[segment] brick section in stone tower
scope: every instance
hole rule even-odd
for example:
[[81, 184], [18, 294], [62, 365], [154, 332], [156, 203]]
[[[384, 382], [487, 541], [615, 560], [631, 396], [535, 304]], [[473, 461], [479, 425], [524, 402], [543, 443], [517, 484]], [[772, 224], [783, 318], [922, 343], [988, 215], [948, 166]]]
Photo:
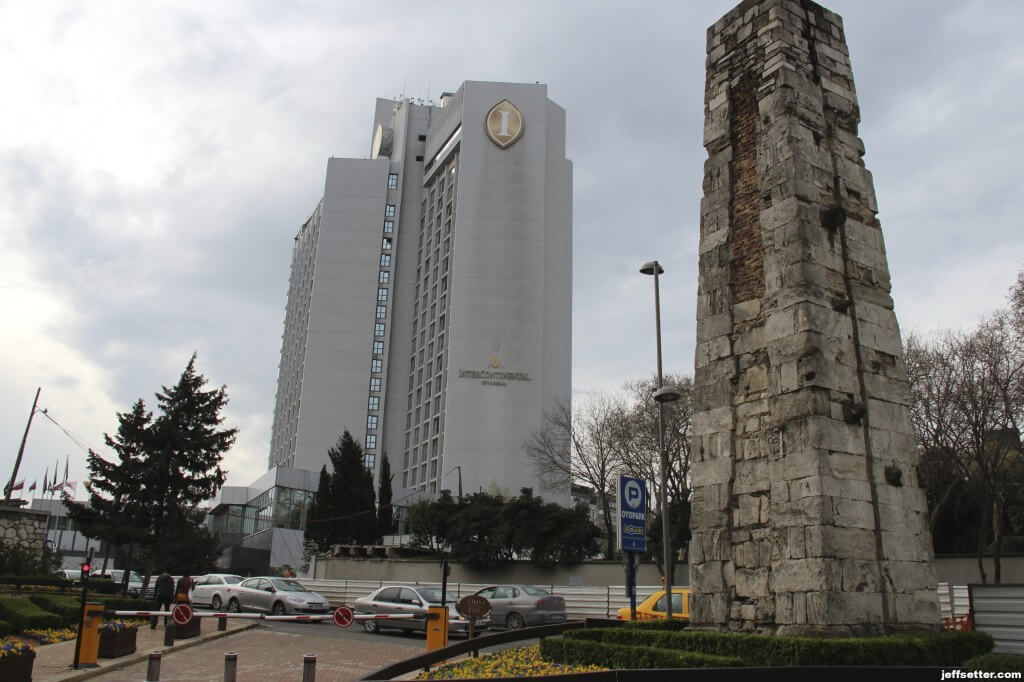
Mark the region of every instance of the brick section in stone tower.
[[702, 202], [695, 391], [692, 539], [691, 546], [692, 622], [697, 626], [760, 632], [854, 634], [937, 628], [939, 621], [925, 496], [917, 481], [917, 453], [909, 412], [909, 393], [871, 175], [862, 162], [864, 148], [858, 134], [859, 113], [841, 17], [807, 0], [747, 0], [708, 29], [704, 143], [707, 151]]

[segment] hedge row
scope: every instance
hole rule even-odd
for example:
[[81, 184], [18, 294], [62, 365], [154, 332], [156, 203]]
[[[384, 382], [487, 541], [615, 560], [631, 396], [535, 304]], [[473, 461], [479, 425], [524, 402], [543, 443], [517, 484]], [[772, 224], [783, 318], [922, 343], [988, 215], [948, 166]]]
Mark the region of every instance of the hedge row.
[[61, 618], [62, 626], [67, 627], [77, 626], [81, 610], [81, 598], [48, 594], [36, 594], [28, 597], [29, 600], [44, 610], [56, 614]]
[[55, 614], [44, 610], [26, 598], [5, 598], [0, 600], [0, 619], [9, 622], [12, 627], [13, 632], [17, 633], [29, 629], [44, 629], [61, 627], [61, 617]]
[[546, 661], [568, 664], [591, 664], [613, 669], [742, 667], [745, 663], [739, 658], [667, 649], [661, 649], [650, 646], [633, 646], [573, 639], [544, 638], [540, 644], [541, 657]]
[[13, 631], [13, 627], [11, 623], [4, 620], [0, 620], [0, 637], [2, 637], [11, 634]]
[[565, 639], [619, 645], [651, 647], [739, 658], [748, 666], [868, 666], [883, 663], [895, 666], [958, 666], [968, 659], [991, 651], [993, 644], [991, 636], [980, 632], [946, 632], [855, 638], [776, 637], [772, 636], [690, 630], [670, 631], [645, 625], [610, 629], [571, 630], [565, 633]]
[[971, 671], [978, 670], [988, 672], [1015, 672], [1024, 673], [1024, 655], [988, 653], [965, 661], [962, 667], [966, 670]]

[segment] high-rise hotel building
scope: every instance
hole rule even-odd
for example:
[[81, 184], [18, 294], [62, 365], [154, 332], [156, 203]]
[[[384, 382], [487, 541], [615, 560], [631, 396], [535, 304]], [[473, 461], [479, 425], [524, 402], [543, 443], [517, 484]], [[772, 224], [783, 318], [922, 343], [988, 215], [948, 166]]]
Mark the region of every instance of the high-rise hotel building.
[[317, 471], [328, 461], [327, 452], [346, 429], [364, 445], [366, 467], [377, 473], [384, 452], [390, 460], [396, 501], [419, 492], [498, 490], [514, 495], [527, 486], [550, 501], [569, 503], [569, 490], [545, 490], [522, 445], [544, 422], [544, 411], [571, 396], [572, 168], [565, 156], [565, 111], [547, 97], [546, 85], [467, 82], [454, 94], [443, 95], [439, 106], [377, 99], [370, 159], [330, 158], [324, 195], [295, 237], [269, 464]]

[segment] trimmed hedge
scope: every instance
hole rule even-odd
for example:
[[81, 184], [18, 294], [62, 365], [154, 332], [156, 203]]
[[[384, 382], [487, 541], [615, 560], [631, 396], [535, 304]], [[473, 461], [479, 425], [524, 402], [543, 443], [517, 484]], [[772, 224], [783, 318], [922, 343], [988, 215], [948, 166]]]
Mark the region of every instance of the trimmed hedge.
[[44, 610], [58, 615], [61, 619], [64, 627], [77, 626], [81, 611], [81, 598], [48, 594], [36, 594], [28, 597], [29, 600]]
[[897, 666], [958, 666], [970, 658], [991, 651], [993, 644], [991, 636], [980, 632], [947, 632], [855, 638], [776, 637], [771, 636], [707, 631], [668, 631], [647, 626], [609, 629], [570, 630], [564, 633], [564, 638], [619, 645], [653, 647], [739, 658], [748, 666], [876, 666], [882, 664]]
[[613, 669], [676, 668], [702, 668], [741, 667], [745, 664], [741, 659], [734, 657], [727, 657], [668, 649], [661, 649], [649, 646], [632, 646], [573, 639], [544, 638], [540, 644], [541, 657], [546, 661], [568, 664], [591, 664]]
[[13, 627], [11, 623], [4, 620], [0, 620], [0, 637], [8, 635], [13, 632]]
[[26, 598], [0, 598], [0, 619], [7, 621], [11, 624], [14, 633], [19, 633], [27, 629], [44, 629], [61, 627], [61, 617], [55, 614], [44, 610]]
[[623, 627], [630, 628], [637, 628], [647, 630], [672, 631], [680, 631], [689, 627], [689, 620], [681, 618], [674, 618], [670, 620], [666, 619], [660, 619], [644, 621], [627, 621]]
[[977, 670], [989, 672], [1017, 672], [1024, 673], [1024, 655], [989, 653], [966, 660], [962, 667], [968, 671], [972, 671]]

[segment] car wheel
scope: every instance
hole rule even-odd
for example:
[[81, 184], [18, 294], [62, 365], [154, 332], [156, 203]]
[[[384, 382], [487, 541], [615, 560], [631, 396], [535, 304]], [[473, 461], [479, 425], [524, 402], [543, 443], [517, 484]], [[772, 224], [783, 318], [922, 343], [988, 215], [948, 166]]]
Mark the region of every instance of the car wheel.
[[241, 611], [240, 605], [237, 599], [233, 598], [229, 600], [228, 607], [228, 611], [232, 613], [240, 613]]
[[509, 630], [515, 630], [523, 628], [525, 624], [523, 617], [517, 613], [512, 613], [507, 616], [506, 625]]
[[367, 619], [362, 621], [363, 627], [365, 632], [372, 634], [376, 634], [380, 632], [380, 630], [377, 621], [374, 619]]
[[274, 602], [272, 609], [272, 614], [278, 616], [285, 615], [285, 608], [282, 602]]
[[214, 595], [212, 600], [211, 605], [214, 610], [220, 610], [222, 607], [222, 601], [220, 595]]

